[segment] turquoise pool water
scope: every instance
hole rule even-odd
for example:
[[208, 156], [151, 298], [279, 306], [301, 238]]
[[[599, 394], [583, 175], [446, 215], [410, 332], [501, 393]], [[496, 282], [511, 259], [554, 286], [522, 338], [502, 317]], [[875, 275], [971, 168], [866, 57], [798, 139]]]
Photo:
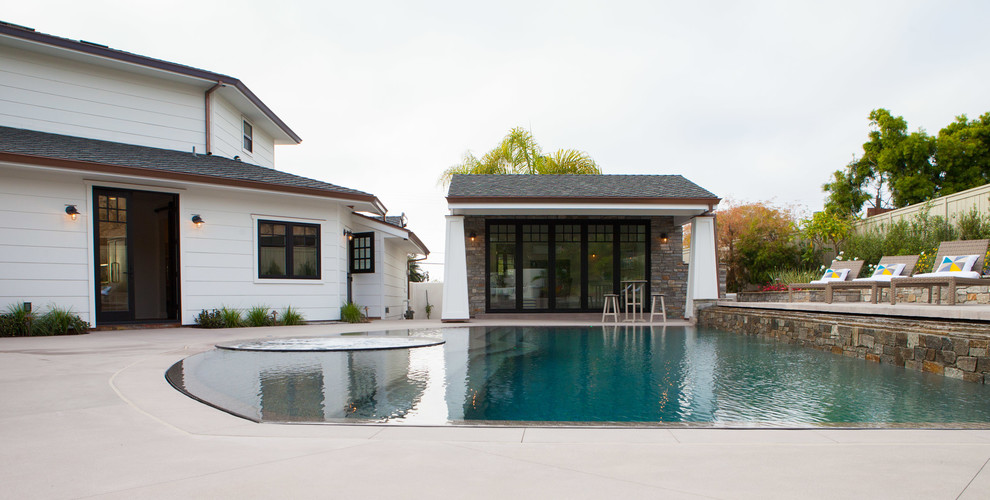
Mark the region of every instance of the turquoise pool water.
[[990, 387], [736, 334], [689, 327], [475, 327], [377, 332], [359, 335], [437, 337], [446, 341], [442, 345], [404, 349], [339, 352], [271, 352], [215, 350], [189, 357], [172, 366], [166, 376], [175, 387], [202, 401], [248, 419], [277, 422], [379, 422], [438, 425], [480, 421], [592, 423], [656, 423], [697, 422], [721, 425], [808, 426], [822, 424], [990, 423]]

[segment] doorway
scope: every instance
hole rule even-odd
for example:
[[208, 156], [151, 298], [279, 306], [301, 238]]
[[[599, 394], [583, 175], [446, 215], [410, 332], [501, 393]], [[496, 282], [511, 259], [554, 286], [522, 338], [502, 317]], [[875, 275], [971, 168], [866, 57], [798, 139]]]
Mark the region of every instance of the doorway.
[[96, 317], [98, 323], [159, 322], [177, 321], [179, 317], [178, 226], [178, 195], [170, 193], [104, 188], [95, 187], [93, 191], [96, 289]]

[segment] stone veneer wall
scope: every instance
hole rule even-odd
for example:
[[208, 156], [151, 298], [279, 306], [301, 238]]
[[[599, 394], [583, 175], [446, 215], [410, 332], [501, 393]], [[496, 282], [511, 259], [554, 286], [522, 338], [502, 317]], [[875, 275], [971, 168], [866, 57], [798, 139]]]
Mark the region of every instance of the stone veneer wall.
[[[956, 304], [972, 303], [983, 304], [990, 304], [990, 286], [981, 286], [958, 287], [956, 291]], [[737, 302], [788, 302], [788, 291], [769, 291], [767, 292], [739, 292], [736, 296]], [[928, 290], [924, 288], [902, 288], [897, 291], [897, 303], [928, 303]], [[870, 302], [870, 290], [835, 290], [833, 296], [833, 302]], [[795, 302], [824, 302], [825, 291], [821, 289], [810, 289], [808, 290], [795, 290], [794, 295]], [[947, 303], [948, 287], [942, 287], [940, 295], [942, 303]], [[889, 289], [885, 289], [881, 295], [880, 303], [889, 303]]]
[[[486, 220], [523, 220], [527, 219], [550, 220], [650, 220], [651, 275], [653, 286], [666, 294], [665, 301], [668, 318], [683, 318], [686, 293], [687, 265], [682, 260], [682, 227], [674, 224], [672, 217], [572, 216], [539, 216], [521, 217], [465, 216], [464, 223], [470, 316], [474, 317], [485, 312], [485, 234]], [[658, 241], [660, 233], [668, 233], [668, 243], [663, 244]], [[472, 232], [477, 236], [474, 242], [469, 239]]]
[[881, 318], [845, 314], [800, 312], [716, 306], [699, 311], [697, 326], [773, 339], [874, 362], [879, 362], [979, 383], [990, 383], [990, 358], [987, 351], [990, 346], [990, 325], [975, 323], [885, 317]]

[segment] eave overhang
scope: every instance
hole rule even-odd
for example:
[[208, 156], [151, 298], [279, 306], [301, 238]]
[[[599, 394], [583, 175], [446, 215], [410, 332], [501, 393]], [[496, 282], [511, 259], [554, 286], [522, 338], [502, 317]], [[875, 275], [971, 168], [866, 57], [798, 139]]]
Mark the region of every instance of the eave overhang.
[[16, 153], [0, 152], [0, 162], [30, 166], [34, 166], [77, 171], [117, 175], [128, 178], [133, 177], [178, 181], [257, 190], [272, 192], [297, 194], [337, 200], [353, 209], [357, 207], [356, 203], [360, 203], [371, 212], [384, 214], [388, 211], [377, 197], [297, 186], [292, 186], [188, 173], [162, 171], [154, 169], [48, 157]]
[[359, 218], [361, 223], [377, 229], [389, 236], [402, 239], [408, 241], [412, 249], [419, 251], [409, 252], [428, 256], [430, 251], [418, 236], [410, 230], [402, 227], [399, 227], [376, 218], [370, 217], [360, 213], [354, 212], [353, 215]]
[[534, 199], [522, 198], [447, 197], [448, 205], [452, 215], [530, 216], [568, 216], [613, 216], [624, 215], [647, 216], [672, 216], [681, 224], [692, 217], [710, 212], [717, 206], [720, 198], [619, 198], [615, 197], [545, 198]]

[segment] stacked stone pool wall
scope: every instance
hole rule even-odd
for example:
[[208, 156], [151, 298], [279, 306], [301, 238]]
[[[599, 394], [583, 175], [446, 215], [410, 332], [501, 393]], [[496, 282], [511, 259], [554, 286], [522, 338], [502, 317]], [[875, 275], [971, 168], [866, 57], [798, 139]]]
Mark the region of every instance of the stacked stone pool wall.
[[772, 339], [878, 363], [884, 363], [978, 383], [987, 383], [990, 379], [990, 324], [959, 321], [944, 321], [883, 317], [873, 317], [849, 314], [787, 311], [714, 306], [698, 311], [697, 326]]

